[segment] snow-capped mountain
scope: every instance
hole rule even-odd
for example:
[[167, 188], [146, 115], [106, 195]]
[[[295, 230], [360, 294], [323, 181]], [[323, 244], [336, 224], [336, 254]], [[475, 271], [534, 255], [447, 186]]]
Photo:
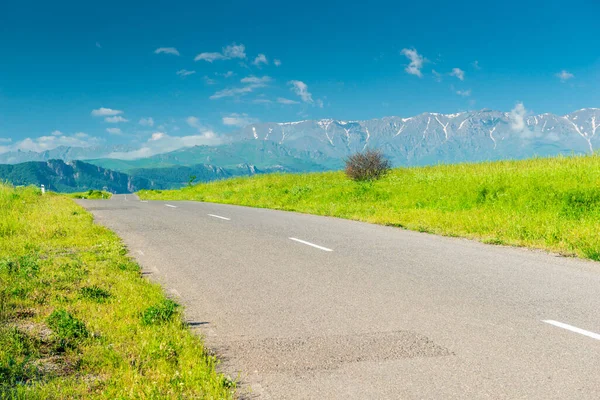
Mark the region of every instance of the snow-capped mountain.
[[265, 123], [253, 124], [243, 128], [239, 134], [240, 139], [273, 141], [285, 147], [308, 152], [318, 152], [332, 158], [342, 158], [367, 148], [381, 149], [397, 165], [416, 165], [446, 162], [478, 161], [578, 153], [590, 153], [600, 148], [600, 108], [587, 108], [562, 116], [547, 114], [528, 116], [489, 110], [484, 110], [452, 114], [424, 113], [410, 118], [388, 117], [363, 121], [343, 121], [329, 119], [279, 123]]
[[[221, 167], [237, 164], [258, 164], [264, 169], [277, 168], [290, 171], [339, 169], [348, 155], [369, 148], [382, 150], [395, 165], [416, 165], [524, 158], [565, 154], [588, 154], [600, 149], [600, 108], [587, 108], [562, 116], [547, 114], [525, 116], [523, 113], [482, 110], [451, 114], [425, 113], [412, 117], [388, 117], [363, 121], [345, 121], [329, 119], [289, 122], [252, 124], [228, 136], [231, 142], [218, 146], [198, 146], [138, 160], [128, 160], [127, 168], [146, 168], [175, 165], [214, 164]], [[26, 161], [45, 161], [50, 159], [75, 160], [86, 160], [103, 157], [114, 151], [117, 147], [60, 147], [40, 153], [18, 151], [0, 154], [0, 163], [14, 164]], [[115, 169], [115, 160], [105, 162], [105, 167]]]

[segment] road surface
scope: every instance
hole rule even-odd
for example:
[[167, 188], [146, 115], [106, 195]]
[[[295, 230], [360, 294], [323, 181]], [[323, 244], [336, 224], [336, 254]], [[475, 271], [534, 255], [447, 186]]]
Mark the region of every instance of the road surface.
[[221, 368], [242, 382], [241, 394], [249, 398], [278, 399], [600, 399], [600, 263], [559, 257], [541, 252], [487, 245], [462, 239], [448, 238], [345, 220], [269, 210], [195, 202], [145, 202], [132, 195], [119, 195], [110, 200], [81, 200], [81, 204], [94, 214], [96, 221], [116, 231], [145, 270], [184, 305], [189, 323], [224, 360]]

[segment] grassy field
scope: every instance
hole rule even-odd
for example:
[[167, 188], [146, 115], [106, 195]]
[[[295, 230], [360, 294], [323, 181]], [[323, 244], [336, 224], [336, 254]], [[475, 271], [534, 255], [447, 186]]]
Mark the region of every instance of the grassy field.
[[89, 190], [85, 192], [79, 192], [66, 194], [68, 197], [76, 199], [109, 199], [112, 197], [112, 193], [104, 191], [98, 190]]
[[383, 179], [370, 183], [358, 183], [348, 180], [342, 172], [319, 173], [296, 175], [267, 175], [219, 181], [171, 191], [143, 191], [138, 194], [144, 199], [169, 200], [194, 200], [287, 210], [352, 219], [444, 235], [471, 238], [488, 243], [531, 247], [600, 261], [600, 156], [582, 156], [538, 159], [395, 169]]
[[215, 372], [216, 359], [205, 352], [202, 341], [192, 333], [182, 319], [180, 307], [165, 297], [160, 287], [143, 278], [138, 265], [126, 256], [127, 251], [117, 236], [108, 230], [93, 223], [92, 216], [65, 196], [48, 193], [42, 196], [36, 188], [13, 188], [0, 184], [0, 399], [55, 399], [88, 398], [111, 399], [150, 399], [183, 398], [222, 399], [233, 398], [235, 386], [230, 380]]

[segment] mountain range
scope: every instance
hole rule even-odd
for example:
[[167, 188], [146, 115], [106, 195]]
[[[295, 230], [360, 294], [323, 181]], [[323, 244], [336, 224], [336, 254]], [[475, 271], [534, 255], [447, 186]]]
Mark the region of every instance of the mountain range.
[[[298, 172], [332, 170], [342, 168], [344, 159], [351, 154], [368, 148], [381, 149], [395, 166], [405, 166], [523, 158], [564, 154], [589, 154], [600, 148], [600, 108], [587, 108], [562, 116], [552, 114], [526, 115], [517, 111], [507, 113], [487, 109], [453, 114], [425, 113], [412, 117], [388, 117], [363, 121], [345, 121], [329, 119], [276, 123], [258, 123], [249, 125], [230, 135], [227, 143], [216, 146], [201, 146], [189, 147], [141, 159], [123, 160], [107, 157], [113, 152], [125, 153], [134, 149], [126, 147], [61, 147], [41, 153], [19, 151], [0, 154], [0, 164], [14, 164], [26, 161], [47, 161], [53, 159], [66, 161], [81, 160], [103, 169], [102, 175], [118, 172], [126, 174], [131, 181], [125, 186], [119, 183], [120, 190], [132, 190], [139, 187], [162, 188], [180, 187], [188, 181], [190, 175], [196, 175], [199, 182], [235, 176], [274, 172]], [[1, 173], [0, 179], [9, 179]]]

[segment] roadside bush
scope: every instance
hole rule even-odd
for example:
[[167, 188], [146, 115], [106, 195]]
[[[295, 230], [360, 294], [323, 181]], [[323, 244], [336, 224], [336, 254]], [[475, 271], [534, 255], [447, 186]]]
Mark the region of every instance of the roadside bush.
[[379, 179], [386, 175], [391, 169], [391, 162], [387, 159], [380, 150], [366, 150], [352, 155], [346, 160], [345, 169], [345, 174], [351, 179], [355, 181], [370, 181]]

